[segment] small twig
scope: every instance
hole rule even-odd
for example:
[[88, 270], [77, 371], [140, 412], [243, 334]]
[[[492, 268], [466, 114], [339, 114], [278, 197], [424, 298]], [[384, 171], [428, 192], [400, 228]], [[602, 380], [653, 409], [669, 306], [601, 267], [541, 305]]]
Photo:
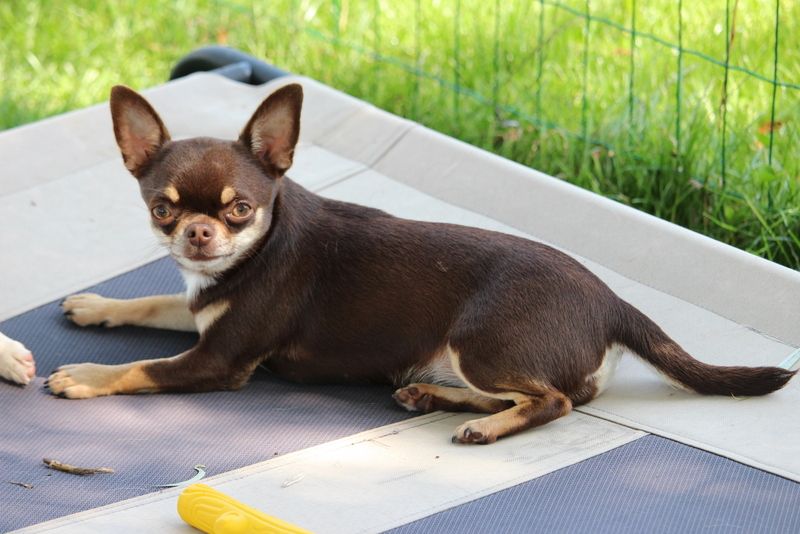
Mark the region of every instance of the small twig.
[[26, 489], [33, 489], [33, 485], [28, 483], [13, 481], [6, 481], [10, 484], [14, 485], [19, 486]]
[[78, 467], [62, 463], [56, 460], [44, 458], [43, 462], [48, 468], [72, 474], [84, 476], [84, 475], [101, 474], [110, 474], [115, 473], [113, 469], [108, 467], [92, 468]]

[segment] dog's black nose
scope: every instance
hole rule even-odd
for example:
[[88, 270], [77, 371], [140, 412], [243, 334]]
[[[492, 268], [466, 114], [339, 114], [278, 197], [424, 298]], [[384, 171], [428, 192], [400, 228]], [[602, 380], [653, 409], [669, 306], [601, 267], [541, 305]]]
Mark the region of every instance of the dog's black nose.
[[191, 244], [198, 247], [204, 246], [212, 240], [215, 234], [213, 226], [201, 223], [192, 223], [186, 228], [185, 233]]

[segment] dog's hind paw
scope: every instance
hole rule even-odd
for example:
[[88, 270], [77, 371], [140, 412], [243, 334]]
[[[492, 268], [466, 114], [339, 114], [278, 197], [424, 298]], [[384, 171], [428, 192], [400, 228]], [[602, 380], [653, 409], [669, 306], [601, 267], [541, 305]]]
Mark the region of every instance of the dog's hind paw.
[[468, 421], [457, 428], [452, 438], [452, 443], [477, 444], [488, 444], [493, 443], [497, 440], [497, 436], [491, 426], [486, 424], [480, 419]]
[[393, 395], [394, 400], [402, 407], [409, 411], [417, 411], [425, 413], [429, 413], [435, 411], [433, 395], [426, 391], [426, 384], [413, 384], [406, 387], [401, 388], [395, 391]]

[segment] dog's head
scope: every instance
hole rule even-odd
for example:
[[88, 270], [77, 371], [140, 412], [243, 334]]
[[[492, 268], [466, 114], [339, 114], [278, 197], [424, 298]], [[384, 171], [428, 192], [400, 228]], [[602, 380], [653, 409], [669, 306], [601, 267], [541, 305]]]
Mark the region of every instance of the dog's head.
[[301, 86], [293, 84], [277, 90], [261, 104], [246, 125], [238, 140], [232, 142], [209, 138], [197, 138], [173, 141], [158, 114], [141, 95], [124, 86], [115, 86], [111, 93], [111, 109], [115, 136], [127, 168], [138, 180], [143, 198], [149, 210], [153, 230], [182, 268], [190, 272], [212, 277], [232, 267], [267, 234], [271, 224], [274, 201], [283, 175], [290, 168], [299, 133], [299, 121], [303, 95]]

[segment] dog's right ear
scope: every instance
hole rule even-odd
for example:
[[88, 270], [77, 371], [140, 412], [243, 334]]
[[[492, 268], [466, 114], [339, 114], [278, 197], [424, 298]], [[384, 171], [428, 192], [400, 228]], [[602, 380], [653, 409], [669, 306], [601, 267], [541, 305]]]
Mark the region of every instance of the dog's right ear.
[[129, 88], [121, 85], [112, 87], [110, 104], [115, 137], [122, 154], [125, 165], [134, 176], [140, 179], [142, 171], [164, 143], [170, 139], [169, 134], [160, 118], [153, 108], [141, 95]]

